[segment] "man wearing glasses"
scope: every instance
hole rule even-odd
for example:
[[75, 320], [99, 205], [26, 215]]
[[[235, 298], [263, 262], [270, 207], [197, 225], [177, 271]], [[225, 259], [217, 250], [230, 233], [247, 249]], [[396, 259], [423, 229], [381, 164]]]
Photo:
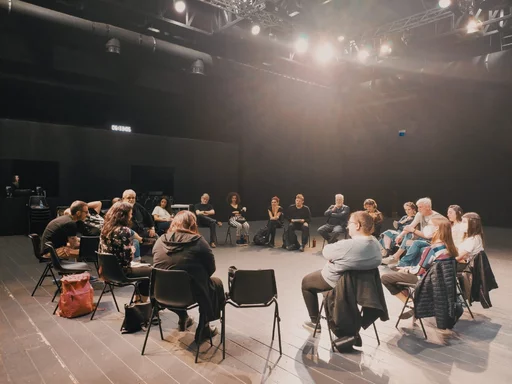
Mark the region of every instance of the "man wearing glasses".
[[87, 203], [80, 201], [74, 201], [69, 209], [70, 215], [66, 214], [58, 217], [50, 222], [45, 229], [42, 237], [41, 246], [41, 252], [44, 256], [49, 258], [50, 256], [46, 251], [45, 246], [46, 242], [52, 242], [58, 256], [63, 259], [74, 258], [78, 257], [80, 242], [77, 233], [78, 229], [77, 224], [78, 221], [84, 221], [89, 213]]
[[140, 204], [136, 202], [136, 194], [134, 190], [129, 189], [124, 191], [122, 197], [123, 202], [131, 203], [133, 207], [132, 214], [132, 224], [131, 229], [135, 231], [139, 235], [143, 238], [157, 238], [154, 221], [150, 213]]
[[310, 330], [314, 329], [319, 317], [319, 312], [318, 293], [332, 290], [340, 279], [340, 275], [345, 271], [352, 270], [369, 270], [377, 268], [381, 264], [382, 258], [380, 250], [380, 245], [375, 237], [372, 236], [374, 228], [373, 218], [366, 211], [357, 211], [352, 214], [349, 219], [347, 228], [352, 239], [338, 241], [335, 243], [326, 245], [323, 250], [323, 255], [327, 262], [322, 270], [316, 271], [305, 276], [302, 281], [302, 291], [306, 306], [311, 320], [304, 323], [304, 327]]

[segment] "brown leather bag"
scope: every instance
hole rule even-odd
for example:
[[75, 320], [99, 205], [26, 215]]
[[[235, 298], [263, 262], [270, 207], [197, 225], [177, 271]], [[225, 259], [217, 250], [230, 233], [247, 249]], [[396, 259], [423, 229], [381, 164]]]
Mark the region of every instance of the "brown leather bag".
[[59, 308], [58, 315], [67, 318], [72, 318], [84, 315], [92, 312], [94, 308], [94, 291], [89, 281], [90, 279], [90, 275], [87, 271], [83, 273], [64, 276], [61, 280], [62, 287], [62, 291], [59, 302]]

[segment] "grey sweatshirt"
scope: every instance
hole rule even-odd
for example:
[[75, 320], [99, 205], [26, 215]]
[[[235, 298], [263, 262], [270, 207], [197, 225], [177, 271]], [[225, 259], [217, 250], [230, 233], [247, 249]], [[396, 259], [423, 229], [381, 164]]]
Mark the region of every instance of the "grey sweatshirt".
[[328, 261], [321, 272], [322, 276], [326, 282], [334, 288], [338, 282], [340, 274], [344, 271], [349, 270], [368, 270], [376, 268], [381, 264], [382, 258], [379, 242], [372, 236], [354, 236], [352, 239], [342, 240], [335, 243], [326, 245], [323, 250], [323, 255]]

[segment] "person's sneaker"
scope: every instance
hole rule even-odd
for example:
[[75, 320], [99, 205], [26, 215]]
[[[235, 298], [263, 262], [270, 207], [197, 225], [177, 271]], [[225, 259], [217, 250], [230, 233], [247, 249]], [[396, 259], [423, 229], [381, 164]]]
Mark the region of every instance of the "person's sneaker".
[[[303, 323], [303, 327], [309, 330], [310, 331], [314, 332], [315, 331], [316, 323], [315, 323], [311, 321], [307, 321]], [[320, 333], [321, 331], [321, 326], [319, 323], [318, 326], [316, 330], [317, 333]]]
[[236, 245], [242, 245], [243, 244], [242, 240], [236, 240], [235, 244], [236, 242]]
[[414, 316], [414, 310], [410, 309], [411, 310], [404, 311], [400, 317], [398, 317], [402, 320], [408, 319]]
[[189, 316], [188, 315], [185, 321], [178, 320], [180, 321], [178, 323], [179, 327], [179, 331], [182, 332], [183, 332], [193, 324], [194, 322], [193, 318], [192, 318]]
[[305, 248], [304, 250], [304, 246], [300, 246], [299, 250], [300, 252], [304, 252]]
[[386, 265], [390, 265], [388, 264], [393, 263], [395, 262], [395, 258], [392, 256], [388, 256], [390, 257], [383, 258], [381, 264]]
[[212, 248], [216, 248], [216, 244], [213, 242], [211, 243], [210, 244], [211, 249]]

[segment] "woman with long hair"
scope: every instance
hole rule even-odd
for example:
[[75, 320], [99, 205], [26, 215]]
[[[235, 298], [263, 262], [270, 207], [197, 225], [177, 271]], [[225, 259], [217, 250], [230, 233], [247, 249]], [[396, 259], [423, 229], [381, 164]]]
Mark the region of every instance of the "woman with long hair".
[[159, 205], [155, 206], [152, 212], [152, 215], [156, 225], [157, 233], [160, 235], [168, 230], [173, 217], [170, 211], [170, 208], [168, 203], [168, 199], [164, 196], [160, 199]]
[[236, 244], [241, 245], [248, 245], [248, 237], [250, 228], [249, 224], [242, 214], [247, 211], [246, 207], [241, 206], [241, 199], [239, 194], [235, 192], [230, 192], [227, 197], [227, 201], [230, 214], [229, 215], [228, 224], [236, 229], [236, 238], [237, 236]]
[[271, 205], [267, 208], [269, 219], [267, 225], [268, 231], [268, 235], [266, 245], [273, 248], [275, 245], [275, 236], [277, 228], [282, 228], [284, 224], [284, 215], [283, 208], [279, 204], [280, 200], [277, 196], [273, 196], [271, 200]]
[[[224, 305], [224, 291], [222, 282], [219, 278], [211, 277], [216, 269], [214, 255], [208, 243], [199, 233], [195, 215], [189, 211], [183, 210], [176, 214], [167, 233], [163, 235], [158, 239], [153, 248], [154, 268], [180, 270], [186, 271], [191, 277], [193, 284], [193, 293], [199, 305], [200, 319], [196, 332], [197, 341], [201, 327], [205, 327], [207, 332], [203, 332], [203, 338], [209, 338], [217, 333], [216, 328], [210, 329], [209, 322], [220, 318], [220, 311]], [[179, 318], [179, 330], [184, 331], [194, 322], [185, 311], [177, 311]]]
[[457, 261], [465, 267], [476, 255], [484, 250], [484, 236], [482, 224], [480, 216], [474, 212], [470, 212], [462, 215], [462, 223], [464, 227], [465, 233], [464, 239], [458, 247], [458, 254]]
[[379, 241], [383, 247], [386, 253], [384, 257], [390, 256], [394, 247], [396, 246], [395, 240], [398, 235], [403, 231], [404, 227], [411, 224], [417, 212], [417, 208], [415, 203], [411, 202], [406, 202], [403, 207], [406, 214], [399, 220], [393, 223], [395, 230], [387, 230], [382, 233]]
[[372, 218], [374, 222], [374, 230], [372, 234], [374, 236], [378, 238], [380, 236], [381, 226], [382, 228], [382, 223], [384, 219], [383, 215], [377, 208], [377, 204], [375, 200], [370, 198], [369, 198], [364, 201], [363, 205], [366, 212], [369, 213]]
[[447, 212], [447, 217], [451, 223], [452, 227], [452, 234], [454, 242], [457, 247], [461, 244], [464, 238], [465, 230], [462, 220], [463, 210], [459, 205], [449, 205]]
[[[151, 273], [151, 267], [147, 266], [142, 266], [132, 267], [131, 262], [134, 256], [135, 248], [132, 241], [132, 232], [130, 228], [132, 215], [132, 204], [123, 202], [118, 202], [111, 207], [105, 216], [104, 223], [100, 237], [100, 252], [112, 254], [116, 256], [127, 277], [149, 277]], [[138, 285], [141, 298], [136, 298], [143, 302], [146, 301], [149, 294], [149, 280], [143, 280]]]
[[[436, 228], [432, 238], [431, 245], [423, 251], [419, 264], [413, 267], [408, 267], [398, 268], [398, 272], [391, 272], [384, 275], [381, 278], [382, 283], [392, 294], [403, 302], [406, 302], [408, 295], [406, 287], [397, 284], [401, 282], [416, 284], [420, 278], [424, 275], [430, 266], [437, 260], [442, 260], [451, 258], [455, 258], [459, 255], [453, 240], [450, 221], [445, 218], [433, 218], [432, 223]], [[413, 314], [413, 310], [403, 312], [401, 319], [410, 318]]]

